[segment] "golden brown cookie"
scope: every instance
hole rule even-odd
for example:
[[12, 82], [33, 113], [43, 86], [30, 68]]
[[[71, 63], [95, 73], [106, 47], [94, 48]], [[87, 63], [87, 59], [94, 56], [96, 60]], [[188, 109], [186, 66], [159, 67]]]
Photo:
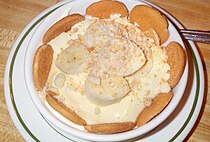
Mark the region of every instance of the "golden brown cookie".
[[44, 35], [43, 38], [43, 43], [45, 44], [47, 43], [59, 35], [64, 32], [66, 32], [71, 29], [71, 27], [75, 25], [75, 24], [84, 20], [85, 19], [84, 16], [83, 16], [79, 14], [71, 14], [73, 15], [69, 15], [63, 18], [51, 26]]
[[169, 35], [168, 27], [168, 23], [165, 17], [158, 11], [148, 6], [144, 5], [137, 5], [131, 10], [130, 15], [130, 20], [132, 23], [136, 23], [135, 22], [139, 25], [141, 30], [145, 31], [151, 29], [149, 28], [153, 28], [158, 34], [159, 35], [161, 44], [163, 43], [168, 39]]
[[46, 82], [50, 71], [53, 58], [53, 50], [51, 46], [49, 45], [41, 45], [37, 50], [34, 57], [33, 64], [33, 76], [36, 88], [39, 91], [41, 91], [45, 85]]
[[167, 105], [170, 101], [173, 96], [173, 92], [168, 92], [170, 93], [166, 93], [160, 94], [157, 96], [152, 100], [152, 104], [144, 109], [139, 115], [137, 119], [136, 124], [137, 126], [141, 126], [147, 123], [148, 122], [163, 110]]
[[166, 47], [166, 49], [168, 57], [168, 63], [170, 66], [169, 74], [170, 74], [169, 82], [172, 88], [174, 88], [176, 86], [180, 79], [184, 71], [185, 63], [186, 61], [185, 52], [181, 45], [179, 43], [175, 42], [170, 42]]
[[127, 17], [128, 15], [128, 10], [125, 5], [121, 2], [112, 0], [100, 0], [102, 1], [96, 2], [87, 7], [86, 11], [86, 15], [91, 15], [89, 16], [97, 17], [102, 19], [106, 18], [110, 18], [111, 13], [112, 14], [116, 14], [116, 13], [121, 15], [121, 17]]
[[154, 44], [157, 46], [160, 45], [160, 39], [156, 31], [152, 28], [150, 28], [150, 29], [144, 32], [144, 34], [148, 37], [152, 38], [154, 40]]
[[135, 127], [135, 123], [131, 122], [124, 122], [122, 123], [107, 123], [101, 124], [89, 125], [85, 125], [85, 129], [89, 132], [96, 133], [107, 134], [111, 134], [123, 132], [133, 129]]
[[75, 123], [79, 125], [84, 125], [82, 126], [86, 125], [86, 124], [85, 120], [84, 120], [73, 111], [68, 107], [66, 106], [62, 103], [57, 100], [54, 96], [55, 95], [49, 94], [47, 94], [46, 97], [46, 99], [49, 105], [58, 112], [66, 118]]

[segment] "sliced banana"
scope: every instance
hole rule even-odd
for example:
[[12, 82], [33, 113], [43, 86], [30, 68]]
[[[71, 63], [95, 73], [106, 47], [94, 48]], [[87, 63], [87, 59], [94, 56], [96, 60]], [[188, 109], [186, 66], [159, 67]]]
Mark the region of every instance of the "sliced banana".
[[112, 75], [127, 76], [134, 73], [135, 72], [141, 68], [145, 63], [146, 59], [144, 54], [141, 48], [140, 48], [134, 43], [128, 40], [124, 39], [111, 39], [100, 49], [98, 55], [98, 59], [102, 69], [107, 73]]
[[118, 23], [114, 23], [114, 21], [97, 20], [91, 24], [90, 25], [87, 29], [84, 35], [84, 45], [88, 47], [89, 48], [95, 48], [102, 45], [110, 39], [110, 38], [115, 37], [122, 37], [122, 29], [123, 29], [122, 25]]
[[127, 78], [140, 78], [144, 77], [149, 74], [149, 73], [153, 67], [153, 58], [151, 53], [149, 53], [146, 55], [147, 59], [147, 60], [140, 70], [136, 71], [135, 73], [130, 76], [126, 77]]
[[144, 78], [144, 77], [149, 75], [150, 72], [153, 67], [153, 60], [147, 60], [147, 61], [143, 67], [139, 70], [133, 74], [129, 76], [125, 77], [125, 78], [129, 83], [130, 87], [133, 89], [137, 88], [139, 85], [139, 79]]
[[73, 75], [83, 73], [86, 66], [88, 56], [88, 52], [83, 45], [72, 45], [63, 50], [61, 52], [58, 56], [55, 63], [57, 68], [61, 70], [63, 72], [67, 74]]
[[65, 75], [62, 73], [60, 73], [56, 75], [55, 78], [54, 83], [56, 87], [61, 88], [63, 87], [66, 79]]
[[104, 40], [106, 40], [104, 33], [108, 32], [109, 34], [109, 32], [106, 26], [101, 23], [103, 22], [97, 21], [93, 23], [87, 28], [87, 29], [84, 35], [84, 45], [88, 47], [89, 48], [94, 48], [101, 44], [101, 42], [102, 44]]
[[104, 78], [92, 77], [88, 77], [85, 83], [85, 94], [88, 99], [94, 103], [101, 106], [107, 105], [115, 103], [119, 101], [125, 96], [127, 95], [130, 90], [129, 86], [127, 82], [124, 78], [117, 76], [111, 76], [109, 77]]

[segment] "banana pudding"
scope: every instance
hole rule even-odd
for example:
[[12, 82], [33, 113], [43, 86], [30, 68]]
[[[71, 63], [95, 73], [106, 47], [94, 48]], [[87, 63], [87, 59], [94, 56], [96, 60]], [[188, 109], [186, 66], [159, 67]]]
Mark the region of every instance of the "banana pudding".
[[[131, 21], [125, 16], [128, 11], [123, 4], [115, 1], [100, 1], [103, 3], [114, 3], [125, 9], [117, 13], [106, 13], [101, 17], [94, 17], [92, 10], [94, 11], [94, 4], [88, 8], [89, 15], [84, 16], [77, 14], [73, 14], [66, 17], [57, 22], [48, 30], [44, 36], [44, 44], [36, 51], [40, 50], [47, 53], [45, 42], [47, 41], [47, 46], [52, 58], [45, 57], [41, 60], [34, 59], [33, 73], [36, 87], [38, 86], [40, 78], [37, 74], [37, 70], [35, 67], [39, 65], [44, 68], [45, 63], [50, 70], [43, 73], [47, 78], [42, 82], [42, 86], [37, 89], [41, 91], [43, 99], [50, 106], [66, 118], [79, 125], [84, 126], [87, 131], [97, 133], [115, 133], [127, 131], [132, 129], [136, 126], [142, 126], [163, 110], [173, 96], [172, 90], [174, 86], [171, 86], [170, 82], [171, 74], [177, 74], [174, 65], [178, 62], [168, 58], [169, 53], [171, 53], [172, 48], [167, 48], [160, 46], [160, 40], [157, 33], [152, 27], [146, 31], [141, 30], [141, 26], [135, 20], [135, 14]], [[176, 44], [177, 49], [182, 57], [180, 69], [176, 69], [180, 72], [174, 83], [179, 81], [185, 64], [184, 53], [181, 46]], [[66, 31], [66, 24], [70, 24], [70, 28]], [[148, 112], [146, 108], [152, 108], [154, 111]], [[39, 52], [37, 52], [35, 57], [39, 58]], [[167, 99], [161, 101], [162, 95]], [[160, 105], [155, 103], [160, 101]]]
[[[144, 35], [144, 33], [139, 29], [133, 26], [128, 20], [112, 15], [111, 19], [102, 20], [93, 18], [87, 19], [74, 25], [70, 31], [66, 33], [63, 33], [48, 43], [52, 46], [54, 52], [52, 65], [46, 85], [48, 90], [53, 91], [52, 88], [56, 88], [59, 94], [56, 98], [71, 109], [89, 124], [111, 123], [118, 122], [135, 122], [139, 113], [147, 106], [150, 104], [152, 99], [159, 93], [168, 93], [171, 89], [169, 84], [167, 81], [170, 76], [167, 72], [170, 68], [167, 62], [167, 56], [165, 51], [162, 47], [154, 45], [154, 40]], [[131, 36], [134, 39], [138, 39], [139, 34], [142, 38], [135, 42], [131, 40]], [[110, 31], [103, 32], [106, 29], [110, 29]], [[95, 36], [98, 38], [89, 38]]]

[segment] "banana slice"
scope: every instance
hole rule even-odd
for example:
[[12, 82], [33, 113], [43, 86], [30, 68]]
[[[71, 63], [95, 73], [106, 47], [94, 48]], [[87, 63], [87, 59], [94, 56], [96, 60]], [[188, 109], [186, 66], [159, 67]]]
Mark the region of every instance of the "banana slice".
[[139, 70], [130, 76], [125, 77], [126, 80], [128, 80], [129, 84], [132, 89], [137, 88], [135, 87], [139, 85], [137, 85], [138, 83], [136, 81], [137, 79], [142, 78], [148, 75], [150, 72], [153, 66], [153, 62], [152, 60], [148, 60], [144, 66]]
[[56, 75], [55, 78], [54, 83], [56, 87], [61, 88], [64, 86], [66, 78], [64, 74], [62, 73], [60, 73]]
[[129, 86], [127, 82], [124, 78], [117, 76], [111, 76], [104, 78], [95, 77], [91, 76], [92, 77], [88, 77], [86, 81], [84, 86], [85, 88], [85, 94], [88, 99], [94, 103], [101, 106], [107, 105], [115, 103], [119, 101], [125, 96], [127, 95], [130, 90]]
[[149, 74], [149, 73], [153, 67], [153, 57], [151, 53], [149, 53], [146, 55], [147, 59], [147, 60], [140, 70], [137, 71], [132, 75], [125, 78], [128, 78], [132, 76], [132, 78], [140, 78], [144, 77]]
[[135, 72], [141, 68], [145, 63], [146, 59], [144, 54], [141, 48], [139, 47], [134, 43], [128, 40], [122, 39], [112, 39], [106, 43], [99, 51], [98, 55], [98, 59], [102, 69], [105, 72], [112, 75], [127, 76], [134, 73]]
[[83, 71], [84, 73], [84, 69], [86, 66], [86, 64], [88, 56], [88, 52], [83, 45], [73, 45], [68, 47], [62, 51], [61, 52], [58, 56], [55, 63], [57, 68], [61, 70], [63, 72], [67, 74], [73, 75], [82, 73]]
[[110, 28], [102, 21], [96, 21], [90, 25], [87, 29], [84, 35], [84, 45], [85, 45], [89, 48], [94, 48], [101, 44], [105, 41], [107, 40], [106, 36], [111, 34]]
[[90, 25], [87, 29], [84, 35], [84, 45], [88, 47], [89, 48], [96, 48], [98, 46], [103, 45], [103, 43], [107, 42], [110, 38], [115, 37], [122, 37], [122, 31], [124, 27], [123, 28], [122, 24], [112, 21], [97, 20], [91, 24]]

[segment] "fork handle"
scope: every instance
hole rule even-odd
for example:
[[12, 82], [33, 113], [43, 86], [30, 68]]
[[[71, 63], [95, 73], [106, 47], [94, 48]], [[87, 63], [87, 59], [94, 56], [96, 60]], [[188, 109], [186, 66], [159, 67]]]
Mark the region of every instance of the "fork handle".
[[206, 43], [210, 43], [210, 31], [206, 31], [194, 30], [190, 30], [180, 29], [179, 31], [181, 34], [185, 39], [194, 41]]

